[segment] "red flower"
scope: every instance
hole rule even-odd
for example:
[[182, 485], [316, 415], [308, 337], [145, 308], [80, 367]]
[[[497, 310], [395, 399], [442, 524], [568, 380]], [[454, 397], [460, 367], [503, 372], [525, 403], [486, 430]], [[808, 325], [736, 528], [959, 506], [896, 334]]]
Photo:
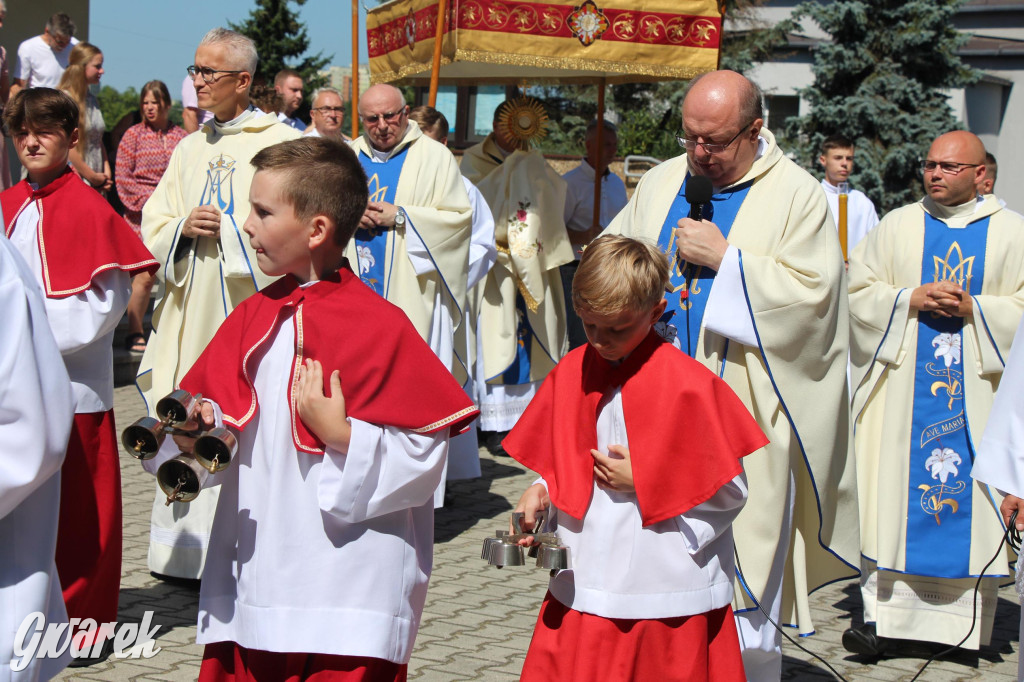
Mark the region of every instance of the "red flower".
[[524, 209], [519, 209], [516, 214], [516, 219], [521, 222], [525, 222], [527, 218], [527, 213]]

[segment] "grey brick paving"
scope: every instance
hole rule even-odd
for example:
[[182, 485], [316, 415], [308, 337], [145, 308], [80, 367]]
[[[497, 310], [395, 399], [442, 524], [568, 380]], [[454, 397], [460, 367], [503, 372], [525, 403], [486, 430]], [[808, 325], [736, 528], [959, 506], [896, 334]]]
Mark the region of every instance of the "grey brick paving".
[[[478, 558], [481, 539], [503, 525], [515, 501], [534, 476], [512, 461], [483, 453], [483, 479], [451, 484], [451, 505], [437, 512], [434, 570], [418, 640], [409, 668], [409, 679], [421, 682], [453, 682], [457, 680], [516, 681], [546, 585], [546, 574], [534, 568], [487, 569]], [[114, 659], [91, 667], [65, 671], [58, 679], [109, 681], [191, 681], [197, 677], [203, 649], [194, 643], [198, 592], [154, 580], [146, 567], [152, 480], [135, 460], [122, 454], [124, 517], [124, 559], [120, 601], [120, 622], [139, 622], [147, 610], [154, 611], [154, 623], [162, 625], [157, 642], [162, 649], [152, 660]], [[867, 665], [851, 657], [841, 646], [840, 635], [853, 619], [859, 621], [859, 599], [855, 583], [845, 582], [824, 588], [812, 597], [817, 635], [801, 639], [800, 643], [828, 660], [846, 679], [909, 681], [924, 661], [918, 658], [889, 658]], [[969, 680], [1016, 680], [1018, 608], [1014, 591], [1010, 587], [1002, 589], [992, 646], [981, 653], [963, 653], [948, 660], [933, 662], [921, 679], [937, 682]], [[832, 680], [824, 665], [785, 642], [783, 680]], [[142, 401], [133, 387], [122, 387], [115, 390], [115, 407], [119, 429], [143, 413]]]

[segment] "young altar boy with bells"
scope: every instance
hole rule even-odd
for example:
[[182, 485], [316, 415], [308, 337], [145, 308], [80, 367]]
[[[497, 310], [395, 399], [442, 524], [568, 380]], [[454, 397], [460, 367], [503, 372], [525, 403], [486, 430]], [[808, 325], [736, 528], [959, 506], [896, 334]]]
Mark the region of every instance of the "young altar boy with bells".
[[[266, 147], [251, 159], [256, 171], [250, 189], [251, 211], [244, 227], [263, 273], [281, 279], [247, 299], [231, 313], [179, 386], [202, 397], [203, 426], [226, 424], [238, 432], [238, 450], [229, 467], [206, 481], [222, 485], [200, 592], [197, 642], [207, 644], [199, 679], [203, 682], [226, 680], [404, 680], [424, 602], [432, 561], [434, 492], [444, 472], [448, 435], [466, 428], [478, 413], [467, 395], [418, 334], [404, 313], [361, 282], [343, 256], [367, 204], [367, 179], [355, 155], [344, 143], [326, 138], [307, 137]], [[177, 450], [168, 438], [157, 457], [145, 463], [151, 471]], [[177, 445], [189, 448], [193, 440], [179, 438]]]
[[[159, 266], [128, 225], [96, 191], [84, 184], [68, 165], [68, 153], [78, 142], [79, 107], [67, 94], [50, 88], [33, 88], [20, 91], [4, 108], [3, 118], [28, 177], [0, 195], [6, 235], [29, 265], [43, 289], [47, 318], [69, 374], [76, 404], [74, 422], [61, 473], [59, 525], [55, 561], [69, 618], [101, 623], [116, 621], [121, 572], [122, 510], [119, 453], [113, 413], [113, 334], [129, 302], [132, 275], [154, 271]], [[81, 626], [71, 643], [76, 666], [109, 656], [113, 639], [100, 642], [95, 630]]]
[[586, 247], [573, 283], [573, 305], [583, 322], [589, 343], [570, 352], [553, 370], [503, 445], [510, 455], [543, 477], [522, 496], [516, 511], [525, 511], [525, 527], [532, 528], [538, 509], [552, 508], [558, 538], [570, 549], [570, 568], [552, 576], [525, 662], [521, 680], [578, 680], [741, 681], [745, 676], [732, 610], [734, 568], [731, 523], [746, 501], [747, 489], [739, 459], [768, 443], [749, 413], [725, 382], [659, 336], [655, 326], [667, 306], [663, 295], [669, 283], [668, 257], [656, 245], [621, 236], [603, 236]]

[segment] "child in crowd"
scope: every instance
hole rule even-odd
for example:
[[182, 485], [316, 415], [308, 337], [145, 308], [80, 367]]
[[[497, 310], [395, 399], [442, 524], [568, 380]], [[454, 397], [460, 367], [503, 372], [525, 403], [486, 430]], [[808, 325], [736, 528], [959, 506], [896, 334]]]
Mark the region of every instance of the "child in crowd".
[[550, 507], [560, 540], [570, 548], [570, 568], [554, 575], [541, 609], [522, 675], [522, 680], [615, 680], [743, 681], [745, 677], [731, 607], [734, 573], [731, 524], [746, 500], [746, 485], [739, 460], [768, 442], [741, 402], [721, 379], [662, 339], [653, 328], [665, 309], [664, 291], [669, 282], [668, 258], [655, 245], [620, 236], [604, 236], [586, 248], [573, 283], [573, 303], [584, 324], [589, 343], [570, 352], [551, 373], [503, 445], [510, 455], [543, 477], [522, 496], [516, 511], [525, 511], [525, 528], [533, 527], [538, 510]]
[[[251, 160], [256, 172], [250, 188], [251, 213], [244, 226], [264, 274], [281, 279], [248, 299], [232, 312], [179, 386], [205, 398], [200, 413], [204, 427], [225, 424], [238, 431], [238, 452], [227, 468], [206, 481], [222, 486], [201, 586], [197, 641], [207, 645], [199, 680], [404, 680], [424, 602], [432, 562], [433, 494], [444, 473], [448, 436], [467, 427], [478, 411], [402, 312], [369, 289], [352, 273], [343, 255], [368, 202], [367, 180], [355, 155], [344, 143], [325, 138], [306, 137], [264, 148]], [[158, 456], [145, 464], [151, 471], [177, 451], [169, 438]], [[193, 441], [180, 438], [178, 444], [188, 449]]]
[[[121, 571], [122, 509], [118, 447], [114, 423], [112, 338], [129, 300], [133, 274], [156, 271], [158, 264], [125, 222], [100, 195], [82, 183], [68, 165], [69, 153], [79, 140], [79, 108], [64, 92], [47, 88], [22, 89], [4, 108], [3, 119], [28, 178], [0, 194], [6, 234], [36, 275], [45, 296], [46, 314], [71, 380], [76, 405], [74, 423], [61, 473], [59, 526], [56, 548], [57, 569], [69, 618], [105, 623], [116, 621]], [[98, 643], [95, 629], [77, 634], [71, 646], [79, 666], [109, 656], [113, 642]]]

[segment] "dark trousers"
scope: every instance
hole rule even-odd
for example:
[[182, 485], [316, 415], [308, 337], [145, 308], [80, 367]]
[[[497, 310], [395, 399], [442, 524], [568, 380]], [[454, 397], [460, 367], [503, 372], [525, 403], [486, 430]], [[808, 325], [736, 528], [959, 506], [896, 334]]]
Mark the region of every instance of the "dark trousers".
[[559, 266], [566, 306], [566, 318], [569, 346], [570, 350], [587, 343], [587, 339], [582, 322], [574, 309], [572, 302], [572, 282], [579, 264], [578, 260]]

